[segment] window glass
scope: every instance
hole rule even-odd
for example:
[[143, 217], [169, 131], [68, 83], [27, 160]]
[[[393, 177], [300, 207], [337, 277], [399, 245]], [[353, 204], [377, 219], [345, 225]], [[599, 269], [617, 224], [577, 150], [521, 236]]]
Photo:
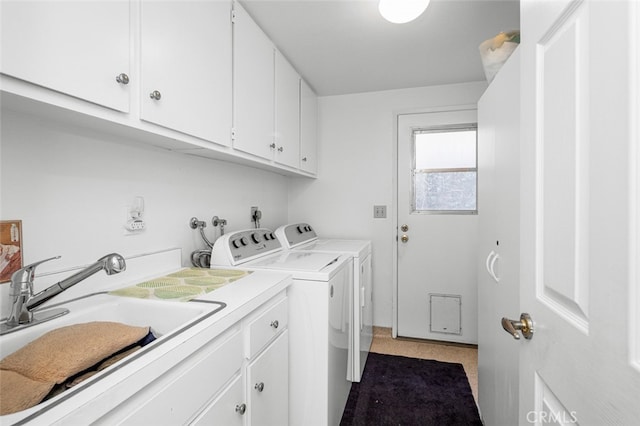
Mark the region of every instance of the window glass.
[[476, 168], [476, 130], [472, 131], [460, 131], [416, 133], [415, 140], [416, 169], [469, 168]]
[[414, 131], [414, 138], [413, 201], [413, 212], [428, 212], [475, 213], [477, 209], [477, 157], [476, 153], [477, 143], [475, 126], [468, 125], [463, 128], [455, 129], [426, 130]]

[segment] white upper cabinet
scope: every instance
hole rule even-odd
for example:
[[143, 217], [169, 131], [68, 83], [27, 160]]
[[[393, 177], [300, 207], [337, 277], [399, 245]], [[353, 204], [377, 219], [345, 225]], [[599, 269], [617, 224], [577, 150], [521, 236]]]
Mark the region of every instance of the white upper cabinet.
[[235, 1], [234, 8], [233, 42], [234, 46], [233, 68], [234, 82], [234, 124], [235, 136], [233, 148], [267, 159], [272, 159], [275, 149], [274, 132], [274, 46], [270, 40], [240, 5]]
[[275, 136], [276, 150], [274, 158], [276, 162], [293, 167], [299, 167], [300, 140], [300, 77], [295, 70], [279, 51], [276, 50], [275, 57]]
[[318, 109], [317, 104], [317, 96], [304, 80], [300, 80], [300, 161], [299, 165], [300, 169], [313, 174], [317, 174], [317, 113]]
[[232, 57], [231, 0], [225, 1], [193, 1], [171, 2], [145, 1], [141, 5], [141, 119], [209, 141], [228, 146], [231, 142], [232, 108]]
[[3, 0], [1, 6], [1, 59], [0, 70], [3, 74], [119, 111], [128, 112], [130, 105], [130, 91], [128, 82], [130, 78], [130, 3], [126, 1], [76, 1], [70, 2], [48, 1], [25, 1]]

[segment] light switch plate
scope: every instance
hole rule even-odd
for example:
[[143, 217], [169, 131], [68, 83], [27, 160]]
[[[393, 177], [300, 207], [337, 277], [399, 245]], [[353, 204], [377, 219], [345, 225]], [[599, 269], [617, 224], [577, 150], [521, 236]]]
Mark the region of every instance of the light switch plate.
[[373, 217], [376, 218], [386, 218], [387, 216], [386, 210], [387, 206], [385, 205], [374, 205], [374, 213]]

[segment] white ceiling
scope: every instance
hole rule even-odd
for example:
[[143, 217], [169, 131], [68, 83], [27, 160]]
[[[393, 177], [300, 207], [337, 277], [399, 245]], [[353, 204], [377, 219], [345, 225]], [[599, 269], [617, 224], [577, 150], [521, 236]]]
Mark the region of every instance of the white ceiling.
[[319, 95], [334, 95], [485, 80], [478, 49], [479, 43], [503, 31], [519, 29], [519, 0], [433, 0], [423, 15], [414, 21], [406, 24], [393, 24], [386, 21], [379, 15], [376, 0], [241, 0], [242, 5]]

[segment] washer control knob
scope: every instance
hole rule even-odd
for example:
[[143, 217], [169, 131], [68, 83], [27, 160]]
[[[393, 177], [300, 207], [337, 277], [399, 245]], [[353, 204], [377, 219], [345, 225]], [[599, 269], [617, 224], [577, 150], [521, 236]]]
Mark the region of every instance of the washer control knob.
[[251, 236], [252, 241], [257, 244], [258, 243], [260, 242], [260, 235], [256, 233], [253, 233]]
[[276, 236], [271, 232], [270, 234], [269, 232], [270, 239], [272, 240], [276, 239]]
[[302, 234], [305, 230], [303, 226], [302, 225], [298, 225], [297, 228], [298, 233]]
[[240, 240], [238, 239], [232, 241], [232, 244], [234, 248], [239, 248], [240, 246]]
[[240, 237], [240, 243], [242, 246], [246, 246], [248, 243], [248, 241], [246, 237], [242, 237], [241, 239]]

